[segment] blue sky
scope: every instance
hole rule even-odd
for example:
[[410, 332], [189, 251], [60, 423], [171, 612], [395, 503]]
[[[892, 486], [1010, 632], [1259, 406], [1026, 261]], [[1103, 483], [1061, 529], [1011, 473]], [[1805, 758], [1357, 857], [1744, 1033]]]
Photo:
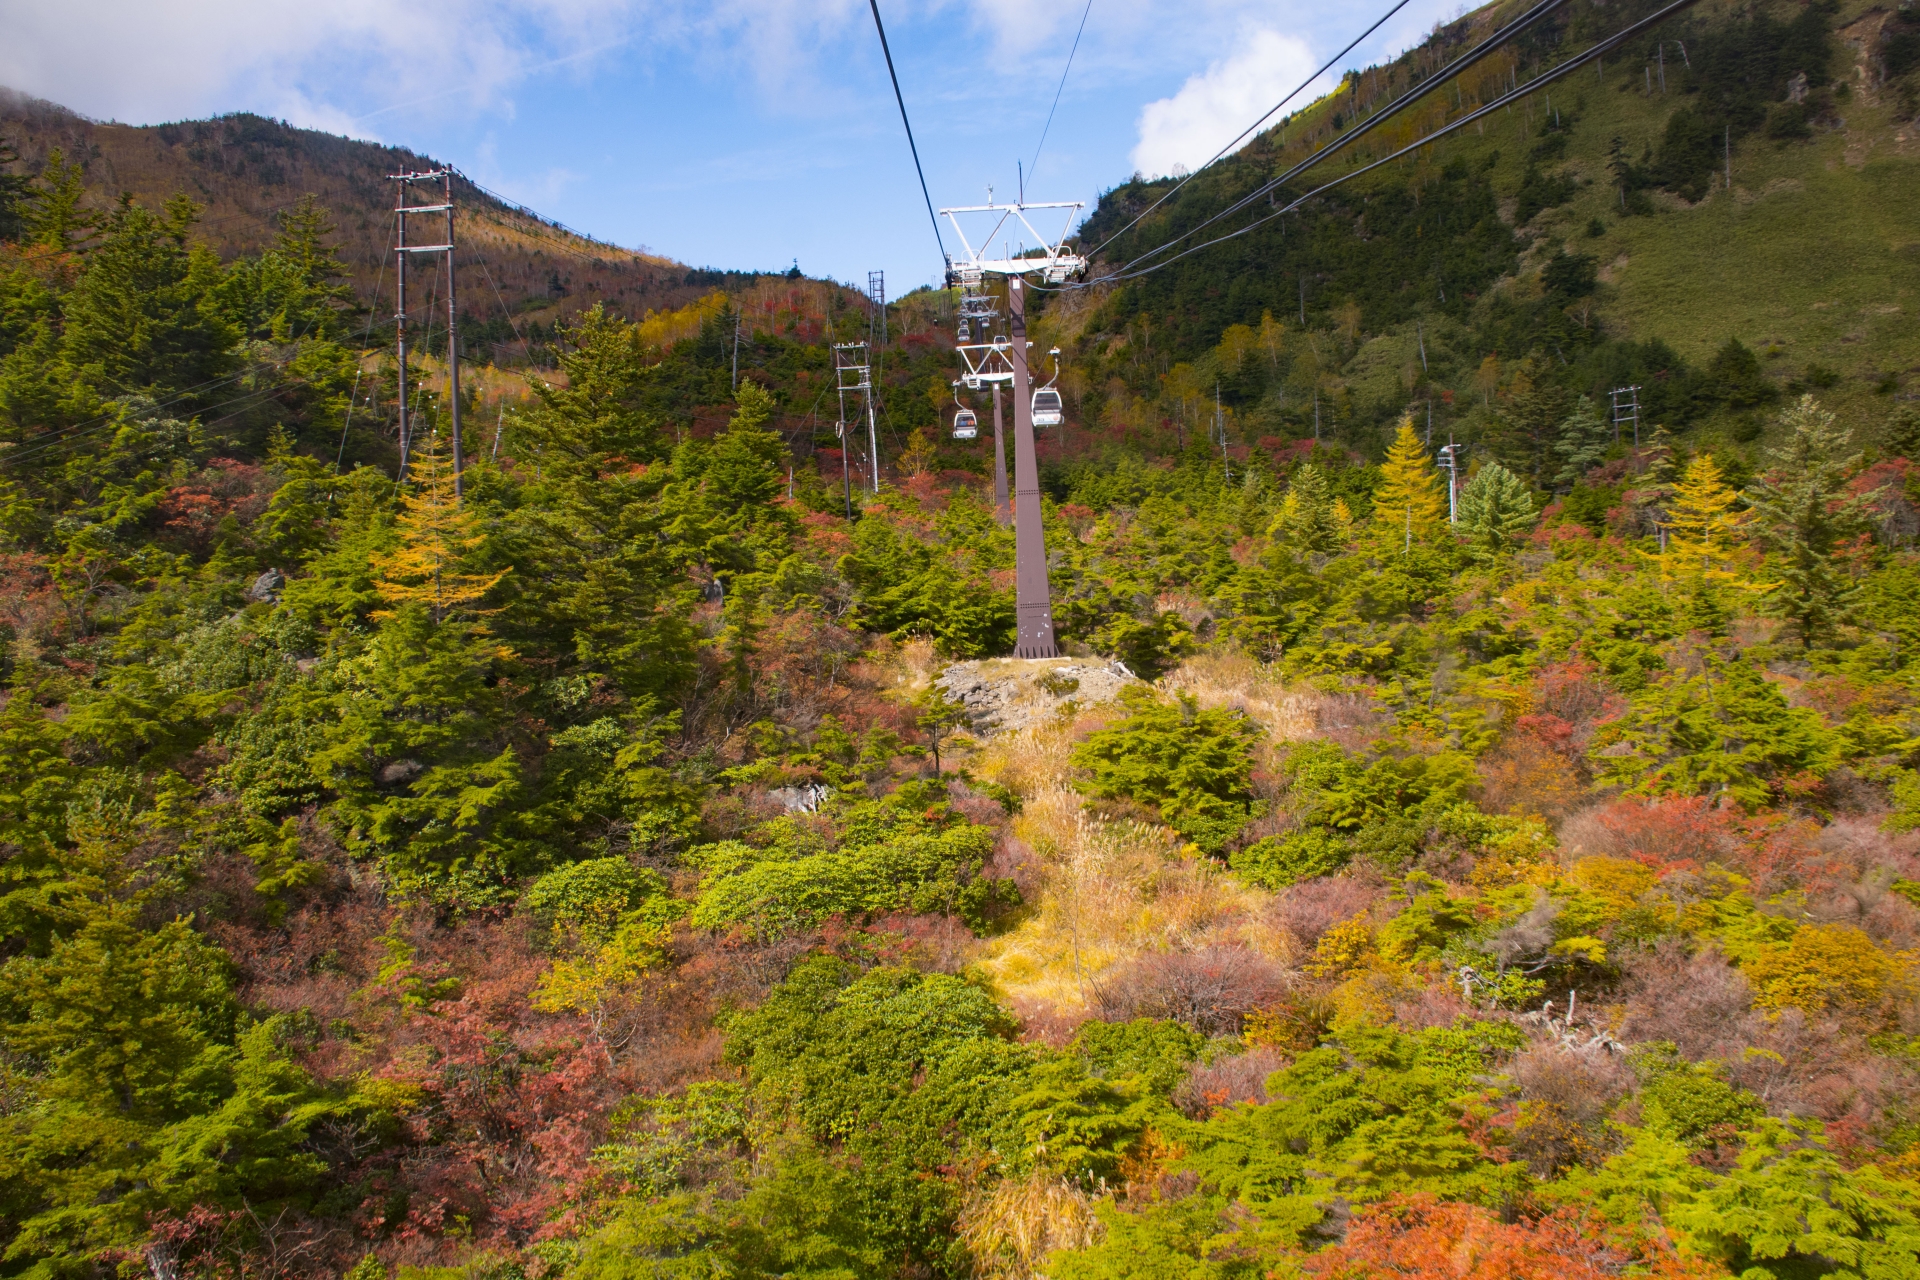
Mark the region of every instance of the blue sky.
[[[864, 283], [868, 269], [885, 269], [892, 295], [937, 279], [940, 264], [865, 0], [456, 0], [400, 5], [387, 0], [65, 0], [0, 0], [0, 83], [100, 117], [145, 124], [246, 109], [338, 133], [409, 145], [457, 166], [481, 183], [600, 238], [715, 267], [803, 270]], [[1365, 7], [1278, 0], [1095, 0], [1027, 194], [1033, 199], [1089, 201], [1130, 174], [1197, 165], [1375, 19], [1392, 0]], [[880, 0], [935, 206], [1012, 197], [1018, 162], [1031, 165], [1086, 0]], [[1342, 65], [1360, 65], [1408, 46], [1461, 5], [1412, 0]]]

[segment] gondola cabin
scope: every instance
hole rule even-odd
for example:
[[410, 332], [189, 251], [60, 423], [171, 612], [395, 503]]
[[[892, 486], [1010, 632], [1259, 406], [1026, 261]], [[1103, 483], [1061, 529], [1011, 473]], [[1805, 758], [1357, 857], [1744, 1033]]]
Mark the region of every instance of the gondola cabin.
[[955, 414], [952, 430], [953, 439], [962, 440], [971, 440], [977, 437], [978, 431], [976, 414], [972, 410], [962, 409]]
[[1059, 426], [1064, 422], [1063, 404], [1058, 391], [1046, 388], [1041, 388], [1033, 393], [1031, 405], [1032, 422], [1035, 427]]

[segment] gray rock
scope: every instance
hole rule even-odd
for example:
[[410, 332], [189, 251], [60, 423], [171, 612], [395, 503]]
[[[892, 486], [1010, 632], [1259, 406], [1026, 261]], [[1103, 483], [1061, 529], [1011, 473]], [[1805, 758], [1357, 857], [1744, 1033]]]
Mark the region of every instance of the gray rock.
[[786, 812], [816, 812], [829, 796], [830, 790], [822, 784], [808, 784], [800, 786], [774, 789], [768, 793], [770, 798], [782, 805]]
[[964, 706], [972, 729], [984, 736], [1021, 730], [1045, 723], [1065, 711], [1069, 703], [1084, 707], [1112, 701], [1137, 678], [1118, 660], [1059, 658], [1051, 659], [992, 659], [954, 663], [934, 683], [950, 697]]
[[276, 602], [279, 598], [286, 581], [284, 575], [276, 568], [270, 568], [257, 577], [245, 593], [245, 599], [256, 602]]

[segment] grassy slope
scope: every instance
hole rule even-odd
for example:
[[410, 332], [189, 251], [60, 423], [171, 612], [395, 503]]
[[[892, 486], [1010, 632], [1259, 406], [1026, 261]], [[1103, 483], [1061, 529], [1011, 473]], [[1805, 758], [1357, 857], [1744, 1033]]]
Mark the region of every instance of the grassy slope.
[[[1920, 343], [1910, 319], [1920, 300], [1920, 128], [1901, 121], [1866, 52], [1880, 12], [1863, 0], [1848, 0], [1836, 15], [1835, 81], [1847, 83], [1851, 96], [1837, 105], [1845, 123], [1804, 141], [1780, 143], [1756, 134], [1733, 147], [1734, 192], [1715, 190], [1695, 206], [1656, 191], [1654, 215], [1622, 218], [1607, 167], [1611, 140], [1620, 137], [1631, 160], [1659, 141], [1671, 113], [1688, 102], [1677, 65], [1669, 65], [1669, 93], [1646, 93], [1648, 77], [1639, 62], [1608, 65], [1604, 80], [1586, 69], [1549, 90], [1556, 105], [1579, 114], [1564, 161], [1545, 167], [1570, 171], [1585, 183], [1570, 203], [1541, 213], [1519, 233], [1529, 244], [1518, 273], [1496, 287], [1526, 292], [1537, 289], [1533, 274], [1558, 247], [1597, 258], [1602, 282], [1593, 317], [1613, 337], [1663, 339], [1693, 362], [1704, 363], [1732, 336], [1762, 353], [1768, 373], [1783, 383], [1817, 364], [1840, 374], [1840, 382], [1818, 394], [1846, 420], [1864, 425], [1883, 419], [1892, 405], [1882, 375], [1898, 371], [1902, 393], [1920, 393]], [[1492, 177], [1508, 221], [1547, 105], [1544, 91], [1479, 132], [1468, 129], [1355, 186], [1403, 181], [1460, 159], [1477, 168], [1498, 153]], [[1369, 333], [1338, 375], [1359, 402], [1396, 410], [1411, 397], [1420, 358], [1413, 323]], [[1467, 332], [1442, 317], [1428, 317], [1423, 332], [1434, 378], [1461, 388], [1484, 355]], [[1352, 96], [1339, 92], [1302, 109], [1266, 136], [1269, 142], [1291, 141], [1262, 167], [1275, 170], [1304, 156], [1310, 139], [1329, 137], [1332, 114], [1352, 110]], [[1518, 8], [1504, 1], [1467, 14], [1451, 35], [1450, 57]], [[1725, 0], [1708, 0], [1694, 11], [1703, 23], [1725, 22], [1737, 9]], [[1499, 87], [1469, 72], [1465, 97], [1491, 97]], [[1323, 182], [1351, 167], [1336, 160], [1314, 174]], [[1587, 234], [1596, 216], [1607, 228], [1598, 239]], [[1361, 162], [1380, 154], [1361, 145]]]
[[[1920, 342], [1910, 320], [1920, 296], [1920, 141], [1872, 85], [1870, 71], [1845, 44], [1834, 73], [1852, 86], [1852, 100], [1840, 104], [1845, 127], [1784, 144], [1755, 135], [1733, 148], [1734, 193], [1716, 190], [1695, 206], [1659, 193], [1654, 216], [1622, 218], [1606, 171], [1609, 145], [1619, 135], [1633, 158], [1659, 137], [1671, 112], [1687, 100], [1678, 91], [1647, 96], [1641, 64], [1609, 68], [1605, 82], [1576, 73], [1559, 98], [1580, 113], [1565, 165], [1587, 184], [1571, 203], [1539, 215], [1530, 228], [1538, 237], [1524, 262], [1535, 266], [1559, 246], [1598, 258], [1605, 284], [1597, 314], [1619, 336], [1665, 339], [1691, 361], [1704, 362], [1731, 336], [1767, 354], [1768, 373], [1785, 379], [1817, 363], [1843, 375], [1821, 398], [1857, 421], [1882, 416], [1887, 402], [1873, 387], [1888, 371], [1920, 369]], [[1532, 141], [1521, 112], [1513, 123], [1445, 145], [1443, 159], [1502, 153], [1495, 181], [1508, 194], [1518, 189], [1523, 147]], [[1857, 1], [1843, 7], [1835, 25], [1847, 25], [1871, 7]], [[1722, 16], [1730, 5], [1702, 4], [1702, 16]], [[1608, 228], [1597, 240], [1585, 230], [1595, 216]]]

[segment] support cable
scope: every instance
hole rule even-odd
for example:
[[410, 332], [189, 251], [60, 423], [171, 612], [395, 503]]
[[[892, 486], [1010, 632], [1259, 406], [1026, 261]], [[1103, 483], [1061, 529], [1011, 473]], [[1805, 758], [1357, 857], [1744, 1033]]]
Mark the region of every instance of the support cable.
[[391, 250], [382, 257], [374, 291], [370, 300], [368, 319], [362, 342], [361, 359], [357, 359], [355, 376], [343, 422], [343, 429], [336, 459], [335, 475], [339, 475], [344, 459], [344, 449], [348, 439], [353, 409], [357, 399], [357, 392], [363, 371], [362, 360], [370, 342], [370, 335], [375, 319], [380, 292], [384, 282], [384, 272]]
[[1237, 147], [1277, 112], [1301, 93], [1405, 7], [1411, 0], [1401, 0], [1339, 52], [1197, 169], [1180, 180], [1157, 200], [1084, 256], [1091, 258], [1158, 208], [1201, 173]]
[[[1241, 236], [1270, 221], [1289, 212], [1329, 190], [1431, 144], [1445, 136], [1502, 109], [1616, 49], [1654, 25], [1691, 7], [1698, 0], [1675, 0], [1671, 4], [1515, 90], [1489, 102], [1474, 111], [1399, 150], [1334, 179], [1241, 228], [1185, 250], [1154, 265], [1101, 278], [1097, 283], [1109, 284], [1136, 278], [1153, 272], [1194, 253]], [[1077, 284], [1048, 291], [1059, 292], [1088, 286]]]
[[[1535, 7], [1507, 26], [1491, 34], [1471, 51], [1416, 86], [1361, 124], [1235, 202], [1171, 240], [1135, 258], [1129, 266], [1134, 266], [1242, 209], [1359, 140], [1375, 128], [1387, 122], [1434, 91], [1453, 80], [1565, 4], [1568, 0], [1541, 0]], [[1537, 77], [1524, 92], [1531, 92], [1538, 82]]]
[[1087, 0], [1079, 26], [1067, 60], [1051, 107], [1032, 161], [1028, 164], [1028, 172], [1036, 172], [1039, 158], [1050, 130], [1051, 122], [1054, 117], [1090, 13], [1093, 0]]
[[951, 261], [944, 247], [944, 240], [931, 201], [930, 195], [914, 139], [877, 2], [870, 0], [870, 6], [907, 137], [929, 217], [943, 261], [950, 271]]

